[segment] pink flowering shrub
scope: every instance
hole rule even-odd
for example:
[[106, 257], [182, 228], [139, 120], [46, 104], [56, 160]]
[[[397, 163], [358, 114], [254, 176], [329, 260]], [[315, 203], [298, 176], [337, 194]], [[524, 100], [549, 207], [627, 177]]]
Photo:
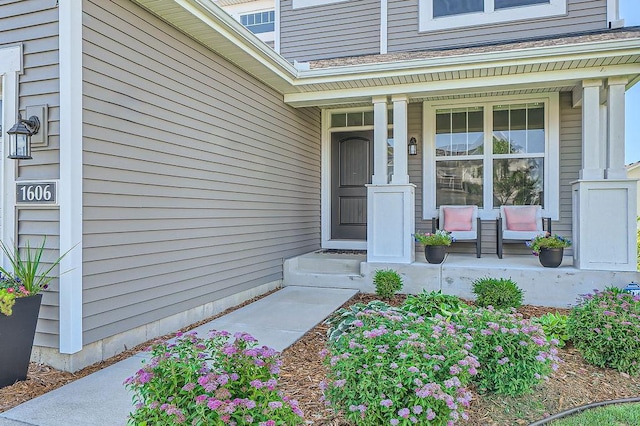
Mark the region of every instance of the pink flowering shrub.
[[236, 333], [232, 342], [229, 333], [222, 331], [212, 331], [208, 339], [198, 338], [195, 333], [179, 335], [174, 343], [158, 342], [151, 348], [152, 360], [123, 384], [134, 393], [135, 410], [130, 414], [129, 424], [140, 426], [153, 425], [242, 425], [253, 424], [261, 426], [296, 425], [303, 423], [303, 415], [296, 402], [282, 395], [277, 388], [277, 379], [281, 362], [276, 351], [265, 346], [258, 347], [255, 339], [247, 333]]
[[610, 367], [620, 371], [632, 374], [640, 374], [640, 296], [634, 296], [619, 289], [611, 287], [601, 292], [597, 291], [593, 294], [583, 296], [578, 305], [571, 310], [567, 325], [570, 339], [588, 362], [601, 367]]
[[456, 324], [446, 321], [440, 316], [427, 320], [414, 314], [389, 311], [365, 310], [356, 314], [357, 320], [344, 338], [332, 342], [324, 354], [329, 371], [327, 381], [322, 383], [326, 403], [343, 412], [346, 418], [359, 425], [379, 425], [384, 424], [399, 425], [422, 424], [449, 425], [468, 417], [464, 409], [470, 406], [471, 394], [466, 387], [480, 365], [471, 352], [470, 335], [462, 332]]
[[531, 392], [533, 387], [547, 377], [552, 371], [558, 369], [557, 340], [547, 341], [541, 326], [534, 324], [512, 310], [511, 312], [496, 310], [490, 307], [469, 310], [466, 316], [460, 316], [459, 321], [465, 324], [467, 330], [472, 336], [473, 351], [481, 365], [479, 373], [474, 379], [480, 389], [506, 395], [515, 396]]

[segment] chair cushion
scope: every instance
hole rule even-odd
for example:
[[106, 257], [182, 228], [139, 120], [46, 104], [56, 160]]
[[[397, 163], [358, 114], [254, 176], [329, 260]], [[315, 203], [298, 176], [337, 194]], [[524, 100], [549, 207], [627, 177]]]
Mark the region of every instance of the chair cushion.
[[473, 206], [466, 207], [444, 208], [444, 229], [447, 231], [472, 231], [472, 222], [474, 209]]
[[516, 208], [504, 208], [505, 220], [506, 221], [505, 226], [506, 230], [515, 231], [538, 231], [537, 214], [536, 216], [538, 206], [523, 206]]

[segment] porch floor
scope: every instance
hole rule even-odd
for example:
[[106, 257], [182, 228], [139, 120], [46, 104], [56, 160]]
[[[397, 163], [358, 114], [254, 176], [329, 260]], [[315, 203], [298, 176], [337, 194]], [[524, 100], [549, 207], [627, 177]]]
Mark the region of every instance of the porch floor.
[[416, 262], [411, 264], [367, 263], [365, 254], [342, 254], [315, 252], [286, 260], [284, 271], [284, 285], [355, 289], [369, 293], [376, 293], [372, 280], [376, 270], [391, 268], [400, 273], [404, 282], [402, 293], [416, 294], [424, 290], [441, 290], [445, 293], [473, 299], [474, 295], [471, 291], [473, 281], [481, 277], [509, 278], [516, 282], [525, 292], [525, 303], [544, 306], [565, 307], [575, 304], [580, 295], [610, 286], [625, 287], [630, 281], [640, 282], [639, 272], [621, 272], [615, 271], [581, 270], [573, 267], [573, 257], [565, 256], [562, 265], [557, 268], [546, 268], [541, 266], [537, 257], [530, 255], [505, 255], [501, 260], [495, 255], [488, 254], [478, 258], [470, 254], [459, 254], [449, 253], [442, 264], [429, 264], [421, 251], [416, 251]]

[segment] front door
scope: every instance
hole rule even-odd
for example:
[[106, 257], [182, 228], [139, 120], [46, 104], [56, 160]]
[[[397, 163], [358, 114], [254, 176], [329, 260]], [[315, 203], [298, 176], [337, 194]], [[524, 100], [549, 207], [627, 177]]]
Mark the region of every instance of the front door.
[[371, 183], [373, 158], [373, 131], [361, 131], [357, 132], [332, 132], [331, 147], [331, 160], [332, 167], [331, 180], [332, 184], [331, 193], [331, 239], [342, 240], [366, 240], [367, 230], [367, 191], [366, 184]]

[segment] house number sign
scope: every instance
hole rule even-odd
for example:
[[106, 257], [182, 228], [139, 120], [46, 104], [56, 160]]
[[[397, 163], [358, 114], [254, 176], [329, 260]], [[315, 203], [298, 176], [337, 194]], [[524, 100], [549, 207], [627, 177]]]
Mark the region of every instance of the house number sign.
[[16, 183], [16, 202], [24, 204], [56, 204], [56, 182], [43, 182], [35, 183], [32, 182], [28, 183]]

